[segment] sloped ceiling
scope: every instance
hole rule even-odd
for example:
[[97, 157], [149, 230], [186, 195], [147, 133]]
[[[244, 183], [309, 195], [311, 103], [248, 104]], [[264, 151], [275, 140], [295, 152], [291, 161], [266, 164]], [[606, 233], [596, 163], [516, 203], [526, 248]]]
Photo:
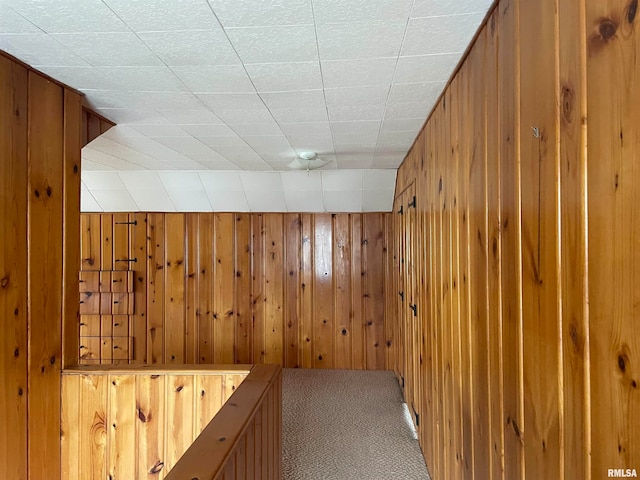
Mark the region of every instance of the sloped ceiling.
[[[366, 211], [391, 209], [395, 172], [489, 7], [491, 0], [0, 0], [0, 48], [55, 78], [86, 93], [87, 104], [119, 125], [83, 148], [83, 209], [89, 211], [149, 210], [306, 211]], [[319, 172], [287, 172], [287, 166], [300, 152], [312, 150], [329, 163]]]

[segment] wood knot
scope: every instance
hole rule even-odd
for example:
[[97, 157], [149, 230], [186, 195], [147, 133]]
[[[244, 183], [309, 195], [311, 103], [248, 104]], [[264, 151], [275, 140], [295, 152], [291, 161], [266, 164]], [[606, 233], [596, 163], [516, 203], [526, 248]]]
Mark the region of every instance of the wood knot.
[[153, 474], [157, 474], [163, 469], [164, 465], [165, 464], [161, 461], [157, 461], [154, 465], [149, 471], [149, 473]]
[[183, 390], [184, 386], [181, 385], [176, 388], [176, 392], [181, 392]]
[[47, 186], [46, 193], [48, 197], [51, 197], [52, 195], [52, 190], [50, 186]]
[[624, 354], [620, 354], [618, 357], [617, 362], [618, 360], [618, 366], [620, 370], [620, 371], [624, 373], [626, 370], [626, 364], [628, 359], [626, 355]]
[[568, 124], [572, 123], [573, 119], [574, 106], [575, 100], [575, 94], [574, 90], [570, 87], [566, 85], [562, 87], [561, 99], [562, 109], [562, 116], [564, 121]]
[[3, 280], [0, 281], [0, 285], [2, 288], [6, 288], [8, 286], [9, 282], [9, 277], [7, 276], [1, 279]]
[[611, 39], [615, 34], [617, 30], [618, 26], [616, 22], [609, 18], [602, 18], [598, 26], [598, 33], [603, 41], [607, 41]]
[[638, 4], [638, 0], [631, 0], [631, 1], [627, 7], [627, 13], [626, 15], [628, 23], [633, 23], [635, 19], [635, 17], [637, 13]]

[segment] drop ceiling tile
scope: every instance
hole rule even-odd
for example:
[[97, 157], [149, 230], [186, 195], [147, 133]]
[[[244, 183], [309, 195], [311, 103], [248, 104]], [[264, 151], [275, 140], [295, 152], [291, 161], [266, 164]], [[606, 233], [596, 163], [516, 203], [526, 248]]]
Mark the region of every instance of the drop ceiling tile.
[[226, 32], [230, 40], [244, 64], [261, 63], [296, 62], [314, 61], [318, 59], [315, 30], [314, 25], [288, 25], [285, 26], [227, 28]]
[[274, 123], [274, 120], [270, 112], [264, 107], [257, 109], [240, 109], [220, 110], [216, 110], [216, 115], [227, 124], [234, 124], [238, 125], [243, 124], [257, 124]]
[[397, 169], [403, 161], [405, 155], [403, 152], [399, 154], [387, 154], [375, 155], [372, 164], [372, 168]]
[[184, 109], [158, 109], [158, 112], [169, 122], [179, 125], [209, 125], [214, 124], [221, 125], [225, 123], [208, 109], [201, 108], [201, 109], [188, 110]]
[[239, 2], [235, 0], [208, 0], [211, 6], [225, 28], [245, 26], [289, 25], [312, 24], [314, 20], [310, 1], [288, 0], [245, 2]]
[[48, 35], [41, 32], [25, 34], [3, 34], [0, 31], [0, 49], [9, 52], [16, 57], [28, 64], [35, 67], [50, 66], [87, 66], [88, 64], [80, 57], [59, 43], [55, 41]]
[[447, 16], [411, 19], [408, 24], [406, 34], [401, 51], [401, 56], [449, 53], [458, 52], [462, 53], [468, 46], [485, 14], [469, 14], [467, 15], [451, 15]]
[[101, 74], [100, 71], [92, 67], [84, 66], [86, 67], [72, 66], [68, 67], [40, 66], [39, 70], [64, 83], [70, 85], [79, 90], [114, 90], [120, 88], [121, 84], [116, 80]]
[[238, 109], [242, 110], [247, 109], [259, 110], [264, 108], [264, 105], [260, 97], [255, 93], [220, 93], [218, 94], [199, 94], [197, 96], [201, 101], [215, 112], [219, 110], [223, 110]]
[[227, 170], [234, 165], [226, 159], [221, 155], [214, 151], [209, 151], [211, 152], [200, 154], [186, 154], [185, 156], [193, 161], [203, 165], [211, 165], [215, 163], [219, 163], [221, 165], [225, 165]]
[[155, 108], [178, 108], [181, 106], [186, 109], [191, 108], [198, 108], [202, 105], [193, 94], [184, 92], [130, 92], [118, 90], [83, 90], [87, 98], [89, 104], [94, 108], [132, 108], [136, 109]]
[[205, 154], [210, 151], [210, 147], [205, 144], [194, 137], [186, 136], [184, 137], [158, 137], [154, 139], [160, 143], [182, 154]]
[[381, 133], [378, 139], [378, 149], [403, 149], [407, 150], [412, 144], [417, 134], [413, 132], [389, 132], [387, 133]]
[[141, 168], [137, 165], [122, 159], [94, 149], [90, 146], [87, 146], [82, 149], [81, 157], [82, 155], [82, 168], [89, 168], [91, 164], [100, 166], [100, 168], [92, 168], [95, 170], [129, 170], [133, 168]]
[[198, 172], [200, 178], [206, 192], [212, 192], [243, 191], [244, 189], [243, 185], [240, 179], [240, 172]]
[[130, 137], [121, 139], [117, 142], [149, 157], [152, 162], [158, 161], [171, 164], [185, 160], [185, 157], [181, 154], [160, 143], [155, 138], [143, 136], [144, 137]]
[[348, 105], [344, 106], [336, 105], [328, 105], [330, 121], [377, 121], [382, 120], [385, 109], [385, 104], [378, 104], [376, 105]]
[[360, 170], [341, 170], [337, 171], [323, 171], [322, 176], [323, 190], [346, 190], [350, 189], [357, 190], [361, 190], [363, 183], [363, 172]]
[[328, 120], [327, 113], [327, 109], [323, 106], [317, 106], [319, 107], [298, 108], [271, 109], [271, 112], [276, 121], [281, 124], [283, 123], [298, 122], [322, 122]]
[[167, 119], [161, 115], [155, 109], [145, 108], [98, 108], [96, 111], [113, 122], [119, 124], [147, 124], [158, 123], [156, 124], [168, 123]]
[[[257, 152], [261, 153], [260, 149], [266, 147], [272, 149], [287, 151], [292, 149], [287, 138], [283, 135], [279, 135], [277, 136], [243, 136], [243, 140]], [[269, 153], [271, 152], [265, 151], [263, 153]]]
[[411, 18], [424, 17], [432, 17], [472, 13], [480, 13], [485, 14], [493, 2], [490, 0], [449, 0], [446, 2], [439, 0], [415, 0], [411, 14]]
[[446, 84], [445, 82], [431, 82], [427, 83], [396, 84], [392, 86], [388, 101], [389, 104], [398, 103], [408, 103], [412, 102], [423, 103], [434, 103], [437, 99]]
[[283, 190], [268, 191], [262, 190], [246, 190], [245, 192], [250, 209], [254, 212], [286, 212], [287, 209]]
[[101, 212], [102, 209], [95, 199], [88, 190], [82, 190], [81, 195], [81, 201], [80, 208], [81, 212]]
[[99, 209], [106, 212], [129, 212], [138, 210], [138, 206], [128, 191], [124, 190], [117, 191], [115, 190], [102, 191], [98, 190], [93, 190], [92, 193], [94, 198], [101, 208]]
[[100, 0], [67, 0], [63, 1], [51, 0], [4, 0], [3, 2], [10, 6], [18, 13], [32, 22], [44, 31], [52, 33], [106, 32], [128, 32], [127, 26]]
[[313, 151], [319, 154], [321, 154], [334, 151], [333, 139], [331, 135], [308, 135], [304, 136], [289, 136], [288, 138], [291, 145], [296, 152]]
[[124, 184], [116, 172], [86, 172], [82, 171], [81, 175], [82, 181], [87, 188], [92, 191], [95, 190], [100, 190], [104, 191], [109, 190], [125, 190], [126, 188]]
[[264, 160], [256, 153], [251, 149], [240, 151], [225, 151], [228, 150], [232, 150], [234, 149], [218, 148], [224, 152], [223, 156], [228, 160], [237, 165], [241, 169], [250, 169], [254, 166], [260, 166], [264, 168], [266, 166]]
[[318, 25], [317, 30], [318, 44], [321, 61], [332, 60], [389, 57], [394, 57], [399, 53], [407, 21], [403, 22], [381, 22], [377, 23], [371, 22], [330, 24]]
[[334, 134], [377, 134], [380, 129], [381, 122], [377, 119], [372, 121], [337, 121], [331, 122], [331, 129]]
[[262, 160], [261, 162], [246, 162], [238, 161], [237, 163], [240, 169], [244, 171], [263, 172], [272, 172], [274, 169], [267, 163]]
[[291, 212], [324, 212], [324, 207], [323, 194], [322, 190], [308, 190], [304, 191], [298, 190], [285, 190], [284, 193], [285, 201], [287, 210]]
[[199, 137], [197, 138], [208, 146], [215, 149], [219, 147], [240, 147], [244, 149], [248, 148], [248, 146], [244, 140], [240, 137], [232, 133], [228, 136], [206, 137]]
[[244, 190], [239, 190], [235, 191], [231, 190], [232, 191], [207, 191], [207, 195], [213, 211], [218, 212], [247, 212], [250, 210]]
[[325, 190], [323, 193], [323, 199], [325, 211], [338, 213], [341, 212], [362, 212], [362, 190]]
[[140, 1], [122, 0], [104, 0], [132, 30], [137, 32], [146, 31], [160, 31], [210, 29], [220, 28], [212, 12], [204, 1], [196, 0], [144, 0]]
[[406, 21], [411, 11], [413, 0], [351, 0], [346, 2], [342, 0], [313, 0], [313, 5], [315, 19], [318, 24], [327, 23], [336, 23], [375, 22], [384, 19], [388, 21]]
[[358, 153], [347, 153], [345, 154], [337, 153], [337, 161], [340, 169], [367, 169], [372, 168], [373, 158], [373, 152], [363, 153], [362, 149], [357, 149]]
[[426, 120], [426, 116], [424, 120], [419, 118], [415, 119], [387, 119], [383, 121], [382, 125], [381, 132], [394, 132], [407, 131], [416, 133], [420, 130]]
[[266, 173], [258, 172], [241, 172], [240, 177], [245, 191], [282, 191], [282, 184], [280, 174], [275, 172], [264, 172]]
[[152, 190], [159, 191], [164, 191], [164, 187], [156, 171], [131, 171], [129, 172], [119, 172], [119, 176], [129, 191], [135, 190], [142, 191]]
[[35, 33], [40, 32], [40, 29], [17, 13], [3, 2], [0, 5], [0, 31], [4, 34], [12, 34]]
[[322, 71], [325, 88], [369, 86], [390, 85], [393, 79], [397, 61], [397, 57], [389, 57], [387, 58], [374, 58], [347, 60], [338, 60], [332, 61], [322, 60]]
[[326, 98], [327, 105], [360, 105], [383, 104], [387, 101], [387, 97], [389, 93], [389, 85], [381, 86], [365, 86], [353, 87], [333, 88], [325, 90]]
[[211, 212], [212, 208], [206, 193], [202, 190], [198, 191], [169, 191], [169, 197], [177, 212]]
[[200, 180], [200, 178], [197, 172], [158, 172], [158, 175], [165, 189], [169, 192], [175, 191], [188, 192], [203, 191], [203, 186]]
[[213, 30], [191, 30], [164, 32], [146, 32], [137, 34], [141, 39], [163, 62], [169, 66], [212, 65], [237, 65], [241, 63], [239, 58], [221, 29]]
[[162, 190], [129, 190], [130, 194], [133, 198], [138, 207], [138, 208], [134, 210], [153, 212], [175, 212], [175, 207], [172, 203], [166, 191]]
[[396, 180], [396, 170], [365, 170], [363, 174], [363, 190], [389, 189], [394, 189]]
[[133, 138], [144, 138], [144, 135], [139, 132], [132, 127], [134, 126], [124, 125], [115, 125], [106, 132], [101, 135], [103, 137], [108, 138], [117, 142], [121, 140]]
[[387, 106], [384, 116], [384, 120], [409, 118], [416, 119], [421, 119], [424, 121], [429, 113], [433, 105], [424, 103], [399, 103], [393, 104]]
[[304, 171], [289, 171], [280, 173], [282, 184], [282, 188], [286, 191], [322, 191], [322, 173], [319, 171], [312, 171], [308, 172]]
[[212, 159], [207, 155], [190, 154], [192, 155], [187, 155], [200, 165], [199, 170], [238, 170], [239, 167], [231, 162], [221, 157], [218, 159]]
[[194, 93], [254, 93], [255, 89], [248, 77], [244, 68], [240, 65], [201, 65], [197, 66], [175, 66], [171, 68], [182, 82]]
[[374, 150], [378, 137], [378, 132], [373, 133], [363, 134], [334, 134], [333, 137], [336, 152], [345, 151], [357, 151], [361, 149], [364, 151], [370, 151]]
[[169, 125], [159, 124], [147, 125], [141, 124], [139, 125], [135, 125], [131, 127], [133, 129], [147, 137], [184, 136], [189, 136], [189, 134], [179, 126], [175, 125]]
[[84, 158], [82, 160], [82, 168], [83, 172], [86, 171], [112, 171], [116, 169]]
[[97, 67], [104, 66], [154, 66], [163, 64], [160, 60], [133, 32], [117, 32], [115, 33], [85, 33], [63, 34], [52, 34], [53, 38], [92, 65]]
[[322, 122], [303, 122], [291, 123], [283, 122], [279, 123], [280, 127], [285, 135], [290, 136], [320, 135], [331, 135], [330, 125], [328, 121]]
[[367, 190], [363, 191], [363, 206], [362, 210], [365, 212], [386, 212], [391, 211], [393, 203], [394, 191], [393, 187], [388, 189]]
[[182, 125], [181, 128], [187, 133], [195, 137], [214, 137], [233, 136], [234, 132], [229, 126], [221, 124], [196, 124], [192, 125]]
[[322, 78], [318, 61], [314, 62], [276, 63], [270, 63], [246, 65], [246, 69], [258, 92], [268, 92], [323, 89]]
[[154, 92], [182, 92], [187, 91], [187, 88], [173, 72], [167, 66], [109, 66], [100, 68], [100, 73], [118, 81], [124, 91]]
[[296, 108], [305, 108], [324, 107], [325, 103], [325, 98], [323, 90], [301, 90], [299, 91], [277, 92], [260, 93], [260, 96], [269, 109]]
[[237, 134], [241, 136], [247, 135], [251, 136], [262, 135], [282, 135], [283, 133], [279, 125], [273, 121], [273, 123], [257, 124], [230, 124], [230, 128]]
[[413, 83], [436, 82], [446, 82], [451, 75], [460, 58], [460, 54], [442, 54], [438, 55], [428, 55], [404, 57], [399, 57], [394, 82], [397, 83]]

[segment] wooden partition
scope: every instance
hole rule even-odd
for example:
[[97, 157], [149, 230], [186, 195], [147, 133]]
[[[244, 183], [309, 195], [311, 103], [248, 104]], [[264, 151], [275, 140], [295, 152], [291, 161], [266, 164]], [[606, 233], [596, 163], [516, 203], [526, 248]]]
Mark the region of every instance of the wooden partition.
[[[81, 265], [83, 273], [132, 269], [134, 281], [133, 313], [127, 319], [128, 335], [133, 338], [132, 363], [275, 363], [286, 367], [384, 369], [390, 341], [385, 332], [385, 287], [390, 279], [386, 257], [389, 214], [377, 213], [355, 214], [136, 213], [124, 214], [82, 214]], [[111, 318], [102, 319], [88, 336], [103, 335], [94, 342], [84, 337], [82, 345], [109, 345], [113, 322]], [[93, 351], [90, 357], [100, 362], [100, 351]]]
[[[60, 372], [63, 364], [76, 361], [78, 353], [78, 240], [80, 192], [81, 95], [35, 71], [0, 51], [0, 426], [0, 479], [55, 478], [60, 465], [59, 437], [60, 427]], [[63, 338], [63, 323], [68, 327]]]
[[282, 388], [281, 367], [274, 365], [257, 365], [230, 399], [213, 419], [194, 443], [181, 458], [165, 480], [199, 479], [224, 480], [279, 480], [282, 476]]
[[638, 320], [640, 261], [637, 232], [640, 228], [640, 117], [637, 106], [640, 102], [640, 37], [636, 0], [558, 1], [499, 0], [463, 63], [441, 98], [400, 169], [397, 184], [393, 287], [405, 295], [389, 294], [398, 312], [392, 334], [406, 340], [394, 343], [393, 367], [405, 385], [405, 396], [414, 409], [422, 447], [433, 479], [598, 479], [610, 476], [610, 469], [629, 469], [627, 476], [640, 469], [640, 330]]
[[64, 371], [62, 377], [62, 480], [97, 478], [150, 479], [163, 479], [170, 470], [250, 373], [251, 365], [222, 366], [212, 365], [194, 370], [192, 366], [170, 367], [113, 366], [75, 367]]

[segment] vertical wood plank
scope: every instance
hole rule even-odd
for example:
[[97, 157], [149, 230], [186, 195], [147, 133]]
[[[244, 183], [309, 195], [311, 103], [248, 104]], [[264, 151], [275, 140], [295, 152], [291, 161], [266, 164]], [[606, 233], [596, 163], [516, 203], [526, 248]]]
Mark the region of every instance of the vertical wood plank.
[[313, 368], [332, 368], [334, 364], [334, 357], [332, 345], [332, 336], [334, 329], [333, 304], [332, 297], [333, 284], [332, 245], [332, 218], [330, 214], [315, 214], [314, 219], [314, 260], [313, 299], [314, 303], [313, 314], [314, 336], [313, 334], [314, 349]]
[[214, 254], [213, 217], [211, 214], [201, 213], [197, 215], [199, 219], [198, 242], [198, 307], [196, 311], [198, 334], [198, 363], [213, 363], [213, 313], [214, 269], [213, 263]]
[[301, 237], [301, 267], [302, 271], [301, 276], [300, 292], [301, 316], [300, 320], [301, 326], [300, 338], [301, 346], [301, 368], [311, 368], [313, 365], [314, 352], [313, 333], [313, 304], [312, 300], [313, 286], [313, 278], [314, 272], [313, 268], [314, 250], [313, 216], [309, 214], [301, 214], [302, 230]]
[[113, 214], [113, 270], [129, 270], [131, 264], [126, 260], [130, 259], [130, 254], [128, 214], [125, 213]]
[[283, 216], [279, 214], [264, 214], [265, 240], [265, 300], [264, 304], [265, 310], [265, 347], [266, 351], [265, 362], [270, 363], [283, 364], [284, 354], [283, 348], [284, 334], [284, 308], [283, 304], [284, 298], [284, 249], [283, 226]]
[[81, 420], [83, 427], [79, 431], [80, 444], [87, 453], [80, 455], [79, 460], [78, 477], [82, 479], [98, 479], [105, 478], [107, 473], [106, 467], [107, 463], [107, 426], [108, 422], [107, 409], [108, 375], [86, 375], [81, 377], [80, 394], [80, 401], [78, 407], [78, 416]]
[[147, 363], [164, 363], [164, 335], [165, 325], [164, 321], [165, 295], [165, 278], [164, 271], [165, 267], [164, 214], [154, 213], [149, 213], [147, 217], [147, 253], [148, 257], [147, 272], [147, 323], [148, 327], [147, 338]]
[[107, 416], [109, 423], [108, 443], [107, 447], [109, 454], [107, 474], [112, 478], [134, 478], [136, 474], [136, 453], [137, 445], [136, 438], [135, 419], [137, 414], [136, 407], [136, 390], [135, 377], [131, 375], [109, 375], [109, 384], [108, 409]]
[[266, 329], [265, 316], [265, 304], [266, 300], [264, 276], [265, 276], [265, 234], [264, 219], [262, 214], [252, 215], [252, 238], [251, 251], [252, 273], [252, 288], [251, 286], [253, 315], [252, 321], [253, 327], [253, 362], [258, 363], [265, 363], [265, 333]]
[[185, 214], [185, 314], [185, 363], [193, 364], [198, 363], [198, 290], [199, 266], [198, 264], [199, 214]]
[[233, 363], [234, 359], [235, 325], [234, 302], [234, 295], [231, 287], [234, 283], [235, 276], [234, 265], [234, 215], [226, 213], [215, 213], [214, 218], [215, 247], [214, 280], [213, 324], [214, 333], [213, 358], [215, 363]]
[[0, 276], [3, 280], [0, 290], [0, 318], [4, 319], [0, 331], [0, 421], [4, 425], [0, 432], [0, 476], [7, 478], [27, 478], [27, 398], [28, 344], [27, 329], [28, 263], [26, 243], [27, 235], [27, 197], [31, 196], [27, 186], [28, 80], [27, 69], [0, 55], [0, 159], [0, 218]]
[[300, 323], [299, 321], [300, 303], [299, 299], [301, 270], [300, 254], [301, 244], [301, 219], [299, 214], [285, 214], [284, 219], [285, 238], [284, 257], [285, 282], [284, 315], [284, 366], [288, 368], [296, 368], [301, 366]]
[[147, 274], [147, 217], [145, 213], [134, 213], [129, 215], [129, 220], [136, 222], [132, 230], [132, 237], [131, 241], [133, 256], [138, 261], [133, 263], [134, 316], [130, 316], [130, 334], [134, 339], [134, 350], [132, 359], [132, 363], [138, 363], [142, 364], [147, 363]]
[[240, 363], [252, 363], [252, 333], [251, 272], [251, 258], [250, 254], [251, 232], [251, 221], [249, 213], [235, 214], [235, 303], [234, 310], [236, 318], [235, 362]]
[[28, 382], [29, 401], [28, 406], [28, 431], [39, 433], [29, 436], [28, 451], [29, 477], [34, 478], [46, 478], [51, 467], [57, 468], [60, 464], [59, 436], [60, 430], [60, 383], [62, 331], [62, 297], [63, 207], [63, 123], [63, 93], [62, 88], [34, 72], [28, 74], [29, 98], [28, 120], [29, 124], [28, 234], [29, 251], [28, 256], [29, 287], [28, 312], [29, 343]]
[[136, 444], [138, 453], [136, 478], [154, 480], [164, 477], [168, 470], [165, 466], [165, 438], [164, 434], [166, 413], [165, 397], [167, 376], [153, 375], [136, 375], [136, 405], [137, 413]]
[[81, 270], [99, 270], [101, 267], [101, 214], [83, 214], [81, 217]]
[[334, 335], [335, 349], [335, 368], [346, 369], [352, 368], [351, 338], [353, 331], [353, 322], [351, 282], [352, 275], [351, 258], [351, 241], [350, 220], [351, 214], [336, 214], [333, 218], [333, 241], [332, 250], [333, 254], [334, 302], [335, 331]]
[[185, 217], [181, 214], [165, 214], [165, 288], [164, 305], [165, 327], [164, 333], [165, 351], [165, 363], [184, 363], [185, 349], [185, 267], [184, 263], [185, 257]]
[[224, 402], [222, 394], [224, 375], [196, 375], [196, 401], [194, 438], [206, 427], [214, 416], [220, 409]]
[[166, 430], [165, 461], [164, 470], [168, 473], [194, 440], [194, 409], [195, 381], [193, 375], [172, 375], [167, 377], [165, 395], [166, 407], [165, 432]]
[[382, 264], [379, 259], [384, 258], [384, 237], [382, 227], [382, 214], [372, 214], [365, 217], [363, 228], [363, 264], [364, 280], [363, 305], [366, 337], [366, 369], [384, 369], [384, 350], [383, 346], [384, 324], [384, 307], [382, 301], [384, 297], [383, 286], [384, 286]]
[[113, 247], [113, 214], [99, 214], [100, 222], [100, 239], [101, 243], [100, 250], [100, 264], [99, 269], [105, 271], [114, 270]]

